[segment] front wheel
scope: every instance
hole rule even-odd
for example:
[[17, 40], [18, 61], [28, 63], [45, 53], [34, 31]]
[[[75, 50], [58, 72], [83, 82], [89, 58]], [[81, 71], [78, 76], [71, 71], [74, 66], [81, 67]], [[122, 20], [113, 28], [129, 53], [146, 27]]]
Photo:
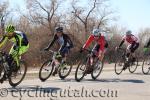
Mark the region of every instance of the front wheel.
[[69, 64], [65, 64], [61, 66], [60, 67], [58, 71], [59, 75], [59, 76], [61, 79], [65, 79], [70, 73], [72, 69], [72, 64], [68, 65]]
[[115, 66], [115, 73], [118, 75], [122, 73], [124, 65], [125, 64], [124, 61], [123, 57], [119, 57], [116, 59]]
[[45, 61], [39, 71], [39, 79], [43, 82], [47, 80], [51, 75], [53, 71], [54, 67], [54, 62], [51, 60], [47, 60], [46, 63]]
[[95, 64], [94, 63], [94, 68], [91, 74], [92, 79], [96, 80], [97, 78], [101, 73], [103, 68], [103, 63], [104, 65], [103, 60], [101, 63], [101, 60], [100, 62], [98, 58]]
[[84, 77], [86, 73], [85, 73], [88, 60], [86, 59], [82, 60], [81, 60], [78, 65], [76, 69], [75, 76], [75, 80], [78, 82], [80, 82]]
[[147, 56], [146, 58], [145, 56], [142, 64], [142, 70], [143, 74], [147, 75], [148, 73], [149, 75], [150, 69], [150, 56]]
[[17, 71], [13, 72], [15, 71], [12, 71], [11, 76], [8, 77], [9, 83], [12, 87], [15, 87], [21, 83], [25, 77], [27, 70], [27, 66], [25, 62], [21, 61], [20, 64], [20, 66]]

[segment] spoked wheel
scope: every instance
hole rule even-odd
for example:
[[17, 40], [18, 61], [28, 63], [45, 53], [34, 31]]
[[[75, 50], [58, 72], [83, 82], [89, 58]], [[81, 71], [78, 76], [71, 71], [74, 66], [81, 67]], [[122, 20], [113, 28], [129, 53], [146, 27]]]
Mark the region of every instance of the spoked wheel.
[[53, 60], [49, 60], [45, 62], [40, 69], [39, 73], [39, 77], [42, 82], [46, 81], [51, 75], [53, 71], [54, 67], [54, 63], [51, 61]]
[[135, 62], [131, 62], [129, 67], [128, 68], [130, 73], [134, 73], [136, 71], [138, 64], [138, 60], [137, 57]]
[[[115, 73], [118, 75], [122, 73], [125, 62], [124, 56], [125, 56], [124, 52], [125, 51], [118, 49], [120, 50], [116, 50], [118, 51], [116, 52], [118, 56], [117, 56], [115, 60], [116, 60], [115, 65]], [[124, 55], [123, 55], [123, 54], [124, 54]]]
[[21, 83], [25, 77], [27, 71], [27, 67], [25, 62], [21, 61], [20, 64], [20, 66], [18, 70], [14, 72], [13, 70], [11, 74], [8, 78], [9, 82], [9, 84], [14, 87], [15, 87]]
[[98, 58], [94, 66], [93, 72], [91, 74], [92, 79], [95, 79], [93, 80], [97, 79], [97, 77], [101, 74], [103, 67], [103, 65], [104, 63], [100, 61], [99, 60]]
[[78, 65], [76, 69], [75, 76], [75, 80], [78, 82], [80, 82], [84, 77], [86, 73], [85, 74], [86, 67], [88, 63], [87, 64], [88, 60], [86, 59], [82, 60], [81, 60]]
[[147, 75], [148, 73], [149, 75], [150, 69], [150, 56], [147, 56], [146, 58], [145, 56], [142, 64], [142, 70], [143, 74]]
[[67, 64], [65, 64], [61, 66], [60, 67], [58, 71], [59, 75], [59, 76], [61, 79], [65, 79], [70, 73], [72, 69], [72, 64], [70, 64], [70, 65], [66, 63]]

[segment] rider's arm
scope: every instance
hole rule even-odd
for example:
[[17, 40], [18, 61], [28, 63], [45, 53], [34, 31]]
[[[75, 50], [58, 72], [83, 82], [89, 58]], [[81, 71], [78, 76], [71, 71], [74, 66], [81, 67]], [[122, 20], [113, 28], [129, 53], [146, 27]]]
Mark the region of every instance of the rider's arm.
[[122, 39], [121, 43], [119, 44], [119, 48], [122, 46], [125, 41], [126, 37], [125, 35]]
[[54, 43], [57, 39], [58, 38], [57, 35], [56, 36], [55, 34], [53, 39], [49, 44], [47, 48], [49, 49]]
[[3, 36], [3, 37], [0, 41], [0, 48], [7, 42], [8, 38], [8, 37]]
[[88, 48], [86, 47], [90, 47], [89, 46], [94, 39], [94, 37], [95, 36], [91, 35], [90, 36], [86, 42], [83, 46], [83, 49]]
[[73, 43], [70, 37], [67, 35], [67, 40], [70, 46], [70, 48], [73, 48]]
[[120, 47], [123, 45], [124, 41], [125, 40], [122, 40], [119, 46]]

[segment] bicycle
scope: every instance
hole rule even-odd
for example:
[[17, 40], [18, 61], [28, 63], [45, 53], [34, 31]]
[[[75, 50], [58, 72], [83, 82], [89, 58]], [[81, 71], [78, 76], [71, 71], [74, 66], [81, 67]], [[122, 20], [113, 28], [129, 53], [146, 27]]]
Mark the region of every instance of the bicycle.
[[[134, 62], [133, 60], [133, 56], [131, 53], [130, 55], [127, 59], [126, 54], [127, 53], [125, 49], [121, 48], [118, 48], [116, 51], [118, 57], [117, 58], [115, 64], [115, 73], [118, 75], [122, 73], [122, 71], [124, 71], [128, 68], [130, 73], [134, 73], [136, 71], [138, 64], [138, 59], [139, 58], [135, 57], [136, 58]], [[128, 58], [128, 62], [127, 60]]]
[[72, 64], [68, 65], [67, 66], [68, 62], [67, 61], [65, 65], [62, 59], [62, 57], [60, 57], [59, 62], [56, 56], [58, 52], [52, 51], [54, 50], [49, 50], [52, 54], [53, 55], [52, 58], [49, 59], [45, 62], [44, 62], [39, 71], [39, 79], [43, 82], [47, 80], [52, 74], [54, 72], [54, 68], [55, 70], [57, 66], [58, 67], [58, 71], [57, 69], [58, 74], [61, 79], [65, 79], [70, 73], [72, 69]]
[[[21, 83], [25, 77], [27, 71], [27, 67], [25, 62], [21, 60], [21, 57], [19, 61], [20, 66], [18, 68], [16, 61], [11, 57], [12, 56], [4, 52], [0, 52], [0, 77], [1, 83], [2, 83], [8, 79], [9, 83], [12, 87], [15, 87]], [[11, 62], [10, 64], [10, 60], [11, 58]]]
[[[91, 74], [92, 79], [96, 80], [98, 78], [102, 71], [104, 65], [103, 61], [104, 62], [103, 60], [102, 63], [96, 55], [95, 54], [93, 59], [93, 56], [94, 52], [90, 50], [86, 49], [84, 50], [88, 51], [88, 54], [85, 58], [85, 59], [80, 60], [78, 65], [76, 69], [75, 76], [75, 80], [78, 82], [80, 82], [84, 77], [85, 76], [88, 74]], [[93, 67], [91, 73], [87, 73], [86, 70], [88, 70], [89, 67]], [[93, 65], [92, 62], [92, 58], [93, 60]]]
[[142, 66], [142, 70], [143, 74], [148, 75], [150, 71], [150, 54], [144, 54]]

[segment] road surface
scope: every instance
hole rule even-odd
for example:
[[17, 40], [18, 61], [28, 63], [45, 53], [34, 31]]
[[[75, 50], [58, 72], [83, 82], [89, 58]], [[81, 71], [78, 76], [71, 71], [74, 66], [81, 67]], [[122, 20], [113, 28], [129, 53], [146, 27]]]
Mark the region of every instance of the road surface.
[[74, 79], [74, 73], [73, 73], [68, 77], [64, 80], [60, 80], [58, 76], [54, 77], [50, 77], [47, 81], [43, 82], [40, 81], [37, 74], [38, 70], [33, 71], [28, 71], [28, 73], [26, 77], [22, 83], [18, 86], [16, 88], [12, 88], [8, 83], [7, 81], [0, 85], [0, 100], [51, 100], [149, 100], [150, 98], [150, 75], [143, 75], [141, 70], [141, 66], [139, 66], [137, 70], [134, 74], [130, 74], [128, 70], [124, 71], [121, 75], [116, 75], [113, 68], [114, 68], [114, 64], [105, 64], [103, 71], [97, 80], [92, 80], [90, 75], [85, 76], [85, 78], [80, 82], [76, 82]]

